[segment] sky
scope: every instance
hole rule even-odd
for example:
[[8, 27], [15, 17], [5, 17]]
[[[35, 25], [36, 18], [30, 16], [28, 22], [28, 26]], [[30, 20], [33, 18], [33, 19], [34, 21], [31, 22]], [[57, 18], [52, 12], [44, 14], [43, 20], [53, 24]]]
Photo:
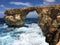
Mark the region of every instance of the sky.
[[[0, 0], [0, 18], [2, 18], [6, 15], [4, 15], [4, 11], [7, 9], [14, 8], [20, 8], [27, 7], [36, 6], [40, 6], [49, 5], [56, 4], [60, 4], [60, 0]], [[35, 16], [29, 15], [28, 17], [37, 17]], [[33, 12], [33, 15], [37, 14], [35, 13], [37, 12]]]

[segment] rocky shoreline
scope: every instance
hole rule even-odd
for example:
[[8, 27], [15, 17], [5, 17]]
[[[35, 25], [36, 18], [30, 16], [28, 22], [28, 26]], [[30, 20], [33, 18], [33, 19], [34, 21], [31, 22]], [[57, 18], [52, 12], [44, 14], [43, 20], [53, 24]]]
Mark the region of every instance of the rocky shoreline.
[[39, 19], [38, 23], [41, 28], [43, 32], [46, 37], [46, 42], [50, 43], [48, 44], [51, 45], [55, 45], [59, 42], [60, 36], [60, 4], [55, 4], [57, 5], [45, 6], [38, 6], [32, 7], [20, 8], [10, 9], [5, 11], [5, 15], [4, 18], [7, 25], [11, 27], [21, 27], [25, 24], [24, 23], [26, 16], [29, 12], [36, 11], [38, 14]]

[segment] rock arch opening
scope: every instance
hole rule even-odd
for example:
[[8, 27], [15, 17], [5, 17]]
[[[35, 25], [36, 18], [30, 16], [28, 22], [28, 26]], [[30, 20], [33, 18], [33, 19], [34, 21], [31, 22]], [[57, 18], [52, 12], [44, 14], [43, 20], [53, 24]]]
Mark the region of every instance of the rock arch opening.
[[[29, 12], [32, 12], [32, 11], [36, 10], [38, 14], [39, 22], [38, 22], [38, 25], [41, 27], [42, 31], [47, 34], [45, 36], [46, 36], [46, 39], [47, 41], [45, 41], [49, 43], [49, 45], [56, 45], [59, 39], [59, 34], [60, 34], [60, 31], [59, 30], [60, 30], [60, 28], [58, 27], [58, 25], [60, 25], [60, 4], [59, 5], [51, 5], [51, 6], [36, 6], [37, 7], [17, 8], [17, 9], [10, 9], [5, 11], [5, 14], [6, 16], [4, 18], [6, 23], [8, 26], [13, 26], [13, 27], [16, 26], [16, 27], [22, 27], [24, 23], [25, 19], [28, 13], [29, 14]], [[57, 33], [55, 34], [55, 36], [54, 35], [51, 35], [52, 32], [54, 34], [54, 31], [56, 31], [57, 30]], [[15, 15], [18, 15], [18, 17], [20, 17], [20, 19], [18, 20]], [[14, 14], [12, 14], [12, 11]], [[52, 11], [52, 9], [54, 10]], [[58, 18], [59, 20], [57, 20]], [[47, 29], [47, 27], [49, 28]], [[54, 30], [52, 31], [52, 29]], [[51, 36], [50, 38], [49, 36]], [[54, 6], [54, 9], [53, 9]], [[56, 18], [57, 17], [57, 19]], [[54, 17], [53, 16], [54, 16]], [[56, 19], [56, 20], [55, 19]], [[58, 21], [58, 22], [57, 22]], [[57, 26], [56, 25], [57, 25]], [[56, 30], [55, 29], [56, 29]], [[53, 38], [54, 37], [54, 38]]]
[[38, 15], [36, 11], [32, 11], [30, 12], [26, 15], [26, 17], [24, 23], [25, 24], [37, 23], [38, 23]]
[[27, 18], [38, 18], [38, 15], [36, 11], [32, 11], [28, 13], [26, 17]]

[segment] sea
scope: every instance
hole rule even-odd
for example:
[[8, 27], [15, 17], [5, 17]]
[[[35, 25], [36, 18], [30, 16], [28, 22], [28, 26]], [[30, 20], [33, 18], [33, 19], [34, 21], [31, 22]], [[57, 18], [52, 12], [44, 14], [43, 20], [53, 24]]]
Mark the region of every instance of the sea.
[[5, 21], [2, 17], [0, 20], [0, 45], [49, 45], [46, 41], [45, 43], [45, 38], [46, 40], [45, 36], [44, 36], [42, 31], [38, 24], [38, 18], [26, 18], [24, 24], [24, 26], [22, 27], [17, 28], [9, 27], [7, 26], [9, 25], [6, 25]]

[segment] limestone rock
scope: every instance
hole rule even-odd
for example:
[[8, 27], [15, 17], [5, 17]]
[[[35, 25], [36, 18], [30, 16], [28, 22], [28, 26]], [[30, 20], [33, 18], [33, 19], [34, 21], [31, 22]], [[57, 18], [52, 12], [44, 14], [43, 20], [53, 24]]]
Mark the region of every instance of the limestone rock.
[[43, 32], [46, 37], [46, 41], [50, 44], [48, 45], [55, 45], [59, 42], [60, 36], [59, 38], [60, 34], [60, 4], [55, 4], [57, 5], [45, 6], [38, 6], [32, 7], [20, 8], [10, 9], [5, 11], [5, 15], [4, 18], [7, 25], [11, 27], [20, 27], [24, 25], [24, 22], [27, 14], [32, 11], [36, 11], [38, 13], [39, 19], [38, 23], [41, 28]]

